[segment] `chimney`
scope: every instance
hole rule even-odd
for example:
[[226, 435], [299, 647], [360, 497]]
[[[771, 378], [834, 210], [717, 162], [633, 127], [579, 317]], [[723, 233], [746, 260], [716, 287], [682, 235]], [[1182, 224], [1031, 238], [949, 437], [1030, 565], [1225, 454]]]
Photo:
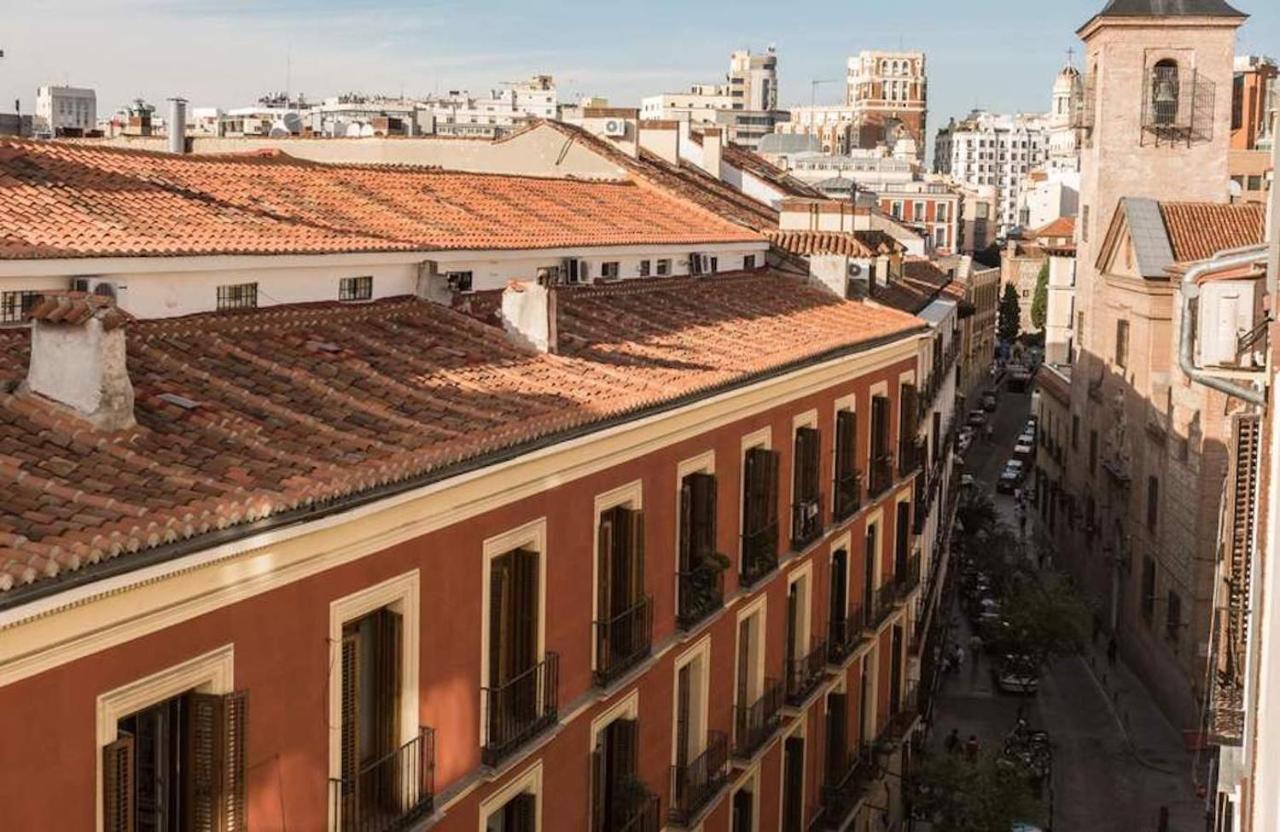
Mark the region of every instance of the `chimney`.
[[186, 100], [179, 97], [169, 99], [170, 107], [168, 129], [168, 149], [170, 153], [182, 155], [186, 153]]
[[717, 127], [709, 127], [702, 130], [702, 166], [704, 170], [717, 179], [722, 178], [720, 173], [721, 167], [722, 129]]
[[674, 120], [644, 120], [639, 123], [640, 144], [642, 148], [658, 156], [670, 164], [679, 165], [679, 123]]
[[25, 385], [27, 390], [72, 409], [99, 430], [114, 431], [131, 428], [134, 424], [134, 395], [126, 364], [125, 314], [108, 297], [76, 292], [51, 292], [41, 297], [32, 310], [32, 327], [29, 370]]
[[557, 340], [556, 323], [556, 299], [554, 286], [536, 282], [510, 281], [503, 292], [500, 316], [509, 340], [522, 347], [544, 353], [555, 353]]

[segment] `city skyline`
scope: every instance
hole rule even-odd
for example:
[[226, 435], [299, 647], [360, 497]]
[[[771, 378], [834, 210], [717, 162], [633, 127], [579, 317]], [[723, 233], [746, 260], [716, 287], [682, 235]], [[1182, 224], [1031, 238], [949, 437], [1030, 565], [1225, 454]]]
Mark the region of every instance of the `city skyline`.
[[[200, 0], [67, 0], [11, 13], [0, 71], [0, 100], [32, 113], [38, 85], [65, 83], [97, 89], [100, 117], [140, 96], [156, 104], [171, 96], [183, 95], [195, 106], [244, 107], [266, 93], [286, 89], [319, 99], [349, 91], [420, 96], [457, 89], [479, 92], [538, 73], [554, 74], [562, 101], [571, 102], [579, 95], [605, 96], [616, 106], [638, 106], [641, 97], [722, 79], [732, 49], [778, 47], [781, 107], [841, 101], [846, 58], [863, 49], [919, 49], [929, 55], [930, 132], [977, 107], [998, 112], [1047, 110], [1051, 83], [1070, 49], [1080, 50], [1073, 31], [1104, 5], [1097, 0], [1075, 0], [1039, 10], [1034, 37], [1008, 1], [984, 0], [960, 13], [931, 0], [932, 21], [943, 25], [920, 26], [920, 12], [878, 3], [859, 9], [822, 3], [809, 18], [822, 17], [823, 25], [784, 20], [756, 23], [758, 3], [736, 4], [729, 22], [720, 3], [689, 7], [661, 1], [634, 13], [572, 1], [538, 17], [504, 2], [411, 4], [398, 0], [377, 0], [355, 4], [274, 2], [221, 4]], [[1238, 54], [1265, 53], [1264, 45], [1280, 42], [1280, 11], [1245, 2], [1242, 10], [1252, 16], [1239, 33]], [[982, 38], [1001, 45], [1001, 50], [982, 49]], [[59, 49], [35, 48], [56, 37]], [[982, 78], [1000, 78], [998, 85], [976, 83]]]

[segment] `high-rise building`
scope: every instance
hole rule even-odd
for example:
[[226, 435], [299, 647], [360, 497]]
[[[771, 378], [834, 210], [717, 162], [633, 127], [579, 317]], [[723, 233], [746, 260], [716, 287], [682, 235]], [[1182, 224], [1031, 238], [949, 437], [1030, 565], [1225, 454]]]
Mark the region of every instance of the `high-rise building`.
[[882, 144], [892, 148], [903, 138], [915, 143], [917, 159], [923, 156], [927, 129], [927, 103], [928, 89], [925, 53], [917, 51], [886, 51], [864, 50], [848, 59], [846, 105], [852, 109], [857, 131], [857, 147], [869, 148]]
[[938, 132], [935, 142], [934, 168], [936, 172], [950, 175], [954, 180], [975, 186], [995, 186], [999, 195], [998, 226], [1003, 233], [1020, 224], [1019, 204], [1020, 192], [1029, 173], [1043, 167], [1047, 158], [1050, 132], [1048, 117], [1042, 114], [996, 114], [983, 111], [975, 111], [959, 122], [954, 119]]
[[687, 92], [673, 92], [642, 98], [640, 112], [644, 120], [677, 120], [699, 125], [718, 126], [724, 129], [730, 142], [754, 150], [764, 136], [773, 132], [777, 124], [787, 121], [787, 113], [777, 110], [777, 57], [775, 47], [769, 46], [764, 54], [754, 54], [747, 50], [731, 52], [729, 70], [724, 83], [692, 84]]
[[36, 105], [36, 129], [55, 136], [69, 130], [81, 132], [95, 129], [97, 120], [96, 93], [90, 88], [51, 85], [38, 87]]

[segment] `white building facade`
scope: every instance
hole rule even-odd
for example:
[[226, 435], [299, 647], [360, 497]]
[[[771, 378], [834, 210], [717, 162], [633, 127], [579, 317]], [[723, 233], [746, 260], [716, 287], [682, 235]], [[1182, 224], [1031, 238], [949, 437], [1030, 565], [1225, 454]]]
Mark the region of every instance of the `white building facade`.
[[84, 131], [93, 130], [97, 125], [96, 93], [94, 89], [65, 86], [40, 86], [37, 91], [36, 108], [37, 129], [54, 134], [67, 129]]
[[953, 121], [939, 131], [936, 138], [934, 163], [936, 172], [949, 175], [956, 181], [978, 186], [990, 185], [997, 188], [999, 196], [998, 220], [1001, 232], [1006, 232], [1020, 224], [1020, 195], [1029, 173], [1044, 166], [1048, 154], [1049, 120], [1042, 114], [995, 114], [983, 111], [975, 111], [962, 121]]

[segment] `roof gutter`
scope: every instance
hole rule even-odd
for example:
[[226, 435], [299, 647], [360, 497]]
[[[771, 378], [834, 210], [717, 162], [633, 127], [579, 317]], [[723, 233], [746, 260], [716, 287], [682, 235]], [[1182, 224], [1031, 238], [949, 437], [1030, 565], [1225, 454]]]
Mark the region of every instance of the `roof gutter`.
[[250, 537], [326, 518], [490, 466], [513, 461], [527, 454], [637, 420], [673, 411], [713, 396], [738, 390], [781, 377], [798, 370], [863, 353], [903, 340], [929, 334], [930, 326], [921, 325], [854, 344], [832, 349], [637, 410], [629, 411], [502, 449], [400, 481], [379, 486], [314, 505], [274, 514], [261, 520], [230, 527], [132, 554], [126, 554], [0, 593], [0, 613], [105, 579], [110, 579], [219, 546], [228, 545]]
[[1196, 366], [1194, 359], [1194, 331], [1191, 325], [1193, 304], [1201, 291], [1197, 281], [1203, 275], [1220, 270], [1246, 266], [1267, 261], [1269, 254], [1268, 246], [1262, 245], [1220, 253], [1209, 260], [1203, 261], [1190, 267], [1183, 276], [1181, 288], [1183, 306], [1178, 360], [1180, 368], [1192, 381], [1260, 407], [1266, 406], [1266, 391], [1247, 388], [1218, 377]]

